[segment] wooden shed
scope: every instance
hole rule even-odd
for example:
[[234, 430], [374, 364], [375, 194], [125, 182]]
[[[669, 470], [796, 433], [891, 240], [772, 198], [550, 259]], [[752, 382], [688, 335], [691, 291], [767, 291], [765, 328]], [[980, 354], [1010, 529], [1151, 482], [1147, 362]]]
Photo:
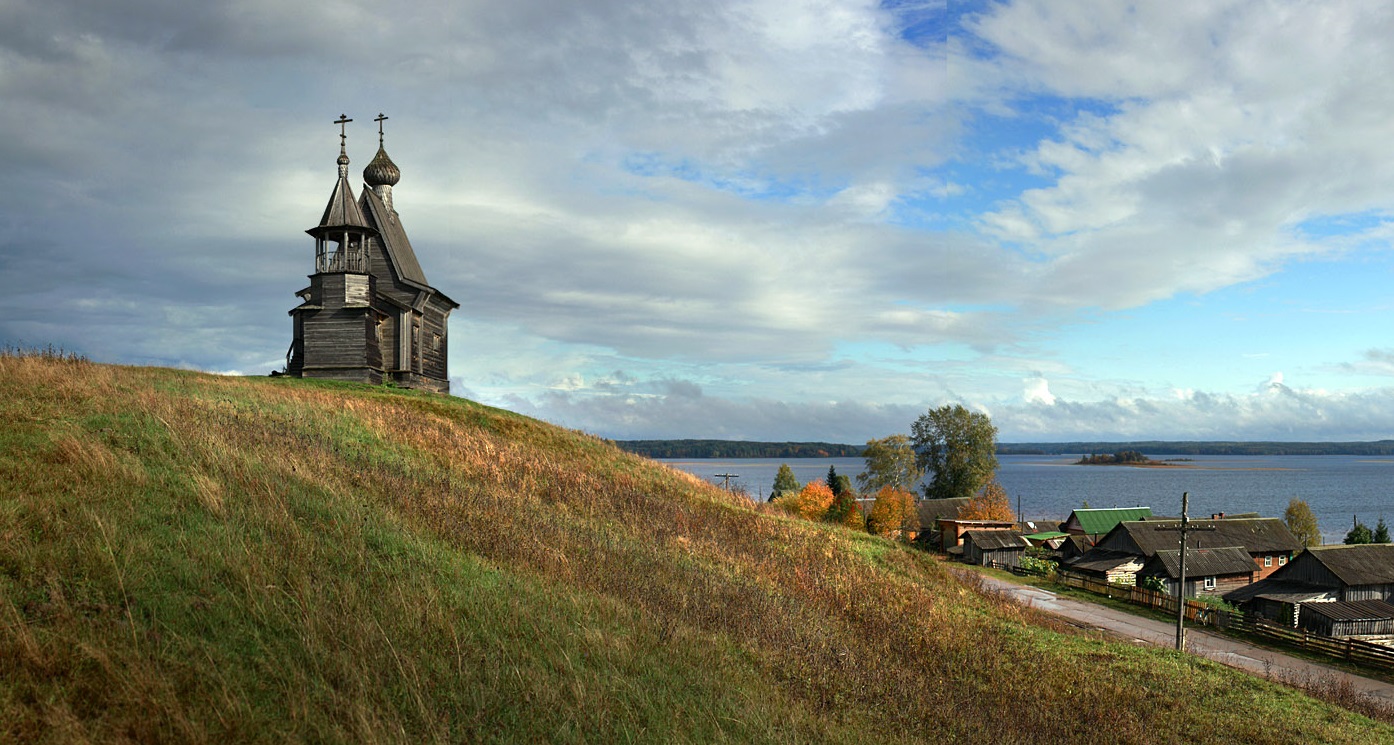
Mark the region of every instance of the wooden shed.
[[1310, 602], [1302, 604], [1299, 616], [1299, 626], [1313, 633], [1331, 637], [1368, 636], [1385, 636], [1394, 635], [1394, 606], [1383, 601], [1368, 600], [1345, 602]]
[[969, 530], [964, 534], [963, 547], [965, 561], [979, 565], [1012, 568], [1019, 566], [1021, 557], [1030, 544], [1019, 532], [1008, 530]]

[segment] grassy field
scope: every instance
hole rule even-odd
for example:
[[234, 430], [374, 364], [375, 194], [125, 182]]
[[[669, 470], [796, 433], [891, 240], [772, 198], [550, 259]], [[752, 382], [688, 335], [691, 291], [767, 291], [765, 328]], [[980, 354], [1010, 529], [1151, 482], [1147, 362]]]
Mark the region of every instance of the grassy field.
[[765, 513], [691, 477], [617, 450], [604, 441], [467, 401], [383, 388], [282, 379], [233, 378], [10, 352], [0, 355], [0, 742], [636, 742], [1363, 743], [1394, 740], [1394, 728], [1204, 661], [1081, 635], [974, 589], [919, 552], [867, 535]]

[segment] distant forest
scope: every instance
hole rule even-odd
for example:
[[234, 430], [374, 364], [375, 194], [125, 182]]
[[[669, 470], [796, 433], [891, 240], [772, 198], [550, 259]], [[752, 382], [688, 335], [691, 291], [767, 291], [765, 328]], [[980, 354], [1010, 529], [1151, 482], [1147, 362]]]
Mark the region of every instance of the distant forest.
[[865, 446], [815, 442], [767, 442], [712, 440], [636, 440], [632, 441], [615, 441], [616, 445], [623, 450], [651, 458], [702, 458], [721, 459], [744, 458], [787, 458], [860, 457]]
[[[1371, 442], [1284, 442], [1164, 441], [1034, 443], [998, 443], [998, 455], [1082, 455], [1094, 453], [1113, 453], [1125, 450], [1144, 452], [1150, 455], [1335, 455], [1394, 456], [1394, 439]], [[653, 458], [706, 458], [710, 459], [860, 457], [865, 446], [817, 442], [766, 442], [686, 439], [682, 440], [635, 440], [614, 442], [622, 450]]]

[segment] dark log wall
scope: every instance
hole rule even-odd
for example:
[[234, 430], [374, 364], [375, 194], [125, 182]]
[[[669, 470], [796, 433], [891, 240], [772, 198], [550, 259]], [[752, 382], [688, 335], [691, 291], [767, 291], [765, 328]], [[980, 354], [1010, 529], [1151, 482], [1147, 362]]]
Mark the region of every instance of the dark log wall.
[[430, 302], [428, 302], [422, 317], [421, 340], [421, 361], [420, 374], [442, 380], [448, 379], [447, 362], [448, 357], [447, 322], [448, 308], [442, 308], [445, 304], [433, 296]]

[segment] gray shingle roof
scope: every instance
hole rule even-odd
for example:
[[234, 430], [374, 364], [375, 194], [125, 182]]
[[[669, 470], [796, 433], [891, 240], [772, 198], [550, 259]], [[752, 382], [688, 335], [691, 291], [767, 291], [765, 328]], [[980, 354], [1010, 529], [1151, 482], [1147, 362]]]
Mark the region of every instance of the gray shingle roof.
[[1394, 584], [1394, 544], [1366, 544], [1362, 545], [1342, 545], [1311, 547], [1307, 549], [1312, 558], [1320, 562], [1347, 586], [1362, 585]]
[[[1250, 553], [1293, 552], [1300, 551], [1302, 546], [1281, 521], [1276, 518], [1227, 519], [1216, 520], [1191, 520], [1189, 524], [1209, 527], [1213, 526], [1216, 530], [1194, 533], [1188, 540], [1188, 546], [1243, 547]], [[1177, 531], [1158, 530], [1159, 527], [1173, 527], [1179, 525], [1178, 521], [1154, 521], [1121, 522], [1113, 531], [1125, 531], [1143, 554], [1150, 557], [1159, 551], [1179, 549], [1179, 535]], [[1106, 538], [1099, 543], [1108, 544], [1110, 539]]]
[[373, 226], [378, 229], [390, 261], [399, 278], [423, 287], [430, 287], [409, 240], [396, 214], [387, 208], [381, 199], [373, 190], [364, 188], [361, 199], [363, 208], [371, 217]]
[[989, 550], [1008, 548], [1028, 548], [1030, 544], [1023, 536], [1016, 532], [1008, 530], [970, 530], [965, 532], [965, 538], [972, 541], [978, 549]]
[[919, 513], [920, 521], [922, 526], [933, 525], [939, 518], [957, 518], [960, 509], [969, 502], [969, 498], [929, 499], [918, 501], [916, 506]]
[[[1187, 577], [1223, 576], [1256, 572], [1258, 568], [1249, 553], [1243, 547], [1225, 547], [1210, 549], [1187, 549], [1186, 562]], [[1180, 571], [1179, 566], [1180, 550], [1163, 550], [1156, 553], [1146, 564], [1141, 572], [1143, 574], [1162, 574], [1173, 579], [1179, 577]]]
[[1377, 600], [1366, 601], [1324, 602], [1307, 603], [1302, 606], [1304, 611], [1318, 614], [1334, 620], [1343, 621], [1356, 621], [1379, 620], [1394, 618], [1394, 606], [1386, 602]]
[[[368, 225], [357, 203], [354, 199], [351, 187], [345, 177], [340, 177], [327, 204], [318, 228], [351, 227], [367, 228]], [[312, 229], [312, 234], [319, 231]]]
[[1308, 584], [1274, 579], [1270, 577], [1231, 591], [1222, 596], [1225, 601], [1238, 604], [1257, 598], [1262, 598], [1289, 603], [1294, 603], [1333, 598], [1335, 591], [1331, 588], [1320, 587]]

